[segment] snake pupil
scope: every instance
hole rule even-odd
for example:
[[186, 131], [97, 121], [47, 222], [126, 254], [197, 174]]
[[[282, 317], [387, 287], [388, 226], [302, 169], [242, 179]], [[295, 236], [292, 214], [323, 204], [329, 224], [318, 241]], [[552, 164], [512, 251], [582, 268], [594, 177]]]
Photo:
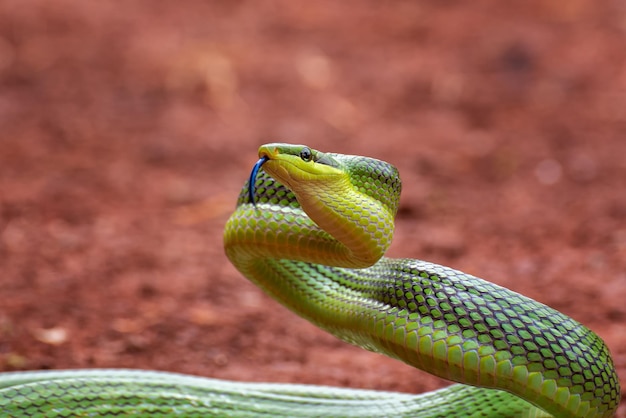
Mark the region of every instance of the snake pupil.
[[300, 152], [300, 157], [303, 161], [308, 162], [312, 160], [313, 156], [311, 149], [307, 147], [303, 147]]

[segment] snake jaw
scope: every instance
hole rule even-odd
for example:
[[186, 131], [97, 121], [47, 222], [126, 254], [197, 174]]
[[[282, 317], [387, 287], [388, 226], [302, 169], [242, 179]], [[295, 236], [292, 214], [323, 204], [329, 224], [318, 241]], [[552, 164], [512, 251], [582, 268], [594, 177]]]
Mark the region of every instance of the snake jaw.
[[[251, 171], [248, 183], [248, 198], [250, 203], [256, 207], [255, 190], [256, 192], [256, 179], [259, 171], [263, 165], [269, 162], [268, 171], [271, 175], [284, 183], [288, 188], [292, 189], [293, 185], [290, 179], [290, 170], [285, 167], [283, 163], [285, 159], [289, 159], [289, 153], [281, 152], [281, 146], [286, 144], [268, 144], [260, 147], [258, 152], [259, 156], [259, 160], [256, 162]], [[294, 147], [290, 145], [289, 148]]]

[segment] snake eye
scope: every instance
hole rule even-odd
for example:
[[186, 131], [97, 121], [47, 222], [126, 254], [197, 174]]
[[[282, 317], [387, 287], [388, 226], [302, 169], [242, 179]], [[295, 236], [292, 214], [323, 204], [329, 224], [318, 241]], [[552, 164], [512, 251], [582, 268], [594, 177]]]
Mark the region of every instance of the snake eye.
[[308, 162], [312, 160], [313, 156], [311, 149], [307, 147], [303, 147], [300, 152], [300, 157], [303, 161]]

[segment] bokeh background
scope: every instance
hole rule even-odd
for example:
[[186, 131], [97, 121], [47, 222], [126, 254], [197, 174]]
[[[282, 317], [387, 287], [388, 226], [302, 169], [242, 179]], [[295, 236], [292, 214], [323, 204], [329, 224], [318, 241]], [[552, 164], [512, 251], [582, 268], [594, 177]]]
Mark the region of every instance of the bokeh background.
[[391, 255], [427, 259], [478, 275], [547, 303], [591, 327], [609, 343], [620, 375], [626, 376], [626, 5], [620, 0], [421, 1], [164, 1], [2, 0], [0, 8], [0, 370], [105, 367], [150, 368], [240, 380], [294, 382], [420, 392], [447, 384], [409, 367], [337, 341], [274, 303], [238, 274], [222, 254], [222, 228], [263, 142], [304, 143], [321, 150], [374, 156], [394, 163], [403, 175], [404, 191]]

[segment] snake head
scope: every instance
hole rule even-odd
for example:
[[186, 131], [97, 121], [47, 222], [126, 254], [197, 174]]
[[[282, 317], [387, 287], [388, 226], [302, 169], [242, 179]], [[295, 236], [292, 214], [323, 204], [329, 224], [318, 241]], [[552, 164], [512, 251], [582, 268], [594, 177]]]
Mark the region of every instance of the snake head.
[[265, 144], [259, 148], [259, 159], [255, 167], [263, 165], [264, 170], [273, 177], [297, 194], [309, 184], [322, 181], [327, 183], [339, 178], [345, 177], [345, 173], [339, 162], [330, 155], [307, 147], [309, 146], [278, 143]]
[[250, 202], [256, 206], [255, 195], [256, 178], [262, 166], [266, 172], [289, 188], [293, 191], [300, 189], [308, 182], [316, 180], [325, 180], [342, 175], [340, 163], [328, 154], [312, 149], [307, 146], [279, 143], [264, 144], [259, 149], [259, 159], [254, 166], [251, 172], [248, 184], [248, 194]]

